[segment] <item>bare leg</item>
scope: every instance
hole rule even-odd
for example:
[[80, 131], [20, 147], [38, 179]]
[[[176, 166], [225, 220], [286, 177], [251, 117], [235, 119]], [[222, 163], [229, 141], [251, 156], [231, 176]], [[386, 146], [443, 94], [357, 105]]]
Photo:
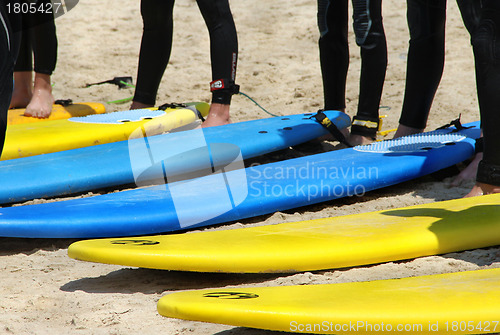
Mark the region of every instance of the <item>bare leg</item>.
[[474, 180], [476, 178], [478, 167], [479, 162], [481, 161], [483, 157], [483, 153], [477, 153], [471, 163], [463, 170], [459, 173], [459, 175], [455, 178], [451, 184], [451, 186], [458, 186], [463, 182], [470, 180]]
[[401, 124], [399, 124], [398, 128], [394, 136], [394, 138], [396, 138], [411, 135], [415, 134], [422, 133], [424, 129], [413, 128], [411, 127], [405, 126]]
[[9, 108], [25, 108], [29, 104], [32, 97], [32, 89], [33, 85], [32, 72], [30, 71], [20, 71], [18, 72], [14, 72], [14, 88]]
[[48, 118], [52, 111], [52, 107], [54, 103], [54, 98], [52, 94], [52, 88], [51, 84], [50, 75], [38, 73], [35, 73], [34, 87], [32, 99], [26, 108], [25, 115], [40, 118]]
[[355, 135], [351, 134], [350, 135], [348, 139], [349, 144], [353, 146], [370, 144], [374, 142], [374, 138], [359, 135]]
[[491, 194], [500, 193], [500, 187], [492, 185], [477, 182], [472, 189], [465, 197], [465, 198], [484, 195]]
[[215, 126], [223, 125], [231, 123], [230, 116], [230, 105], [215, 103], [211, 103], [210, 110], [206, 120], [202, 125], [203, 128]]

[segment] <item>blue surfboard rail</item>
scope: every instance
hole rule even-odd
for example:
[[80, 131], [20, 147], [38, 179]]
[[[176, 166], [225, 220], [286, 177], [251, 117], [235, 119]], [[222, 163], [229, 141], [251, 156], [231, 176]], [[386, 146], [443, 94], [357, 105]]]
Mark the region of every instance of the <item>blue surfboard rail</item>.
[[[140, 186], [164, 180], [162, 183], [173, 180], [183, 179], [183, 174], [189, 175], [195, 172], [199, 175], [210, 173], [216, 168], [232, 163], [240, 154], [242, 160], [297, 145], [327, 134], [327, 130], [311, 117], [314, 113], [306, 113], [235, 123], [221, 126], [170, 133], [42, 155], [0, 162], [0, 203], [9, 203], [71, 194], [133, 183]], [[340, 129], [347, 128], [350, 124], [350, 119], [346, 114], [338, 111], [324, 111], [328, 118]]]
[[228, 222], [350, 196], [361, 195], [368, 191], [396, 184], [426, 175], [468, 159], [474, 154], [475, 141], [480, 135], [479, 122], [464, 125], [472, 128], [455, 132], [453, 128], [426, 133], [364, 146], [339, 150], [226, 172], [222, 170], [208, 176], [156, 186], [86, 198], [36, 205], [5, 208], [0, 208], [0, 236], [13, 237], [54, 238], [90, 238], [147, 235], [182, 230]]

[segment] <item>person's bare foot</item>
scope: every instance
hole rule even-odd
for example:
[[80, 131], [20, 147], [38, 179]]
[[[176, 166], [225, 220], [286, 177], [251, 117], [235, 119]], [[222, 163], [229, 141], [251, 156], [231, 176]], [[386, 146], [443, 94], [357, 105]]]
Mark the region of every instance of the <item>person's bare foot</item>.
[[136, 109], [141, 109], [154, 107], [154, 105], [146, 104], [134, 101], [133, 101], [131, 106], [130, 108], [131, 110]]
[[393, 138], [397, 138], [401, 137], [415, 134], [422, 133], [424, 129], [413, 128], [411, 127], [405, 126], [401, 124], [400, 123]]
[[465, 196], [463, 197], [465, 198], [484, 195], [500, 193], [500, 187], [488, 184], [481, 183], [477, 182], [473, 187], [471, 191]]
[[455, 187], [458, 186], [464, 182], [471, 180], [473, 180], [476, 178], [479, 162], [482, 160], [483, 154], [482, 152], [478, 153], [477, 153], [473, 159], [464, 170], [462, 170], [456, 178], [452, 181], [451, 186]]
[[230, 116], [230, 105], [220, 104], [216, 103], [212, 103], [210, 107], [209, 113], [206, 119], [207, 120], [202, 123], [201, 127], [204, 128], [215, 126], [225, 125], [231, 123]]
[[38, 118], [47, 118], [50, 116], [54, 102], [54, 98], [52, 94], [52, 88], [50, 80], [50, 75], [36, 73], [35, 76], [33, 95], [29, 104], [26, 106], [25, 115]]
[[374, 142], [374, 139], [369, 137], [358, 135], [351, 134], [348, 138], [348, 143], [353, 146], [364, 145], [370, 144]]
[[21, 72], [14, 72], [14, 87], [9, 109], [16, 108], [25, 108], [30, 103], [32, 96], [32, 90], [33, 86], [32, 77], [32, 71], [23, 71]]

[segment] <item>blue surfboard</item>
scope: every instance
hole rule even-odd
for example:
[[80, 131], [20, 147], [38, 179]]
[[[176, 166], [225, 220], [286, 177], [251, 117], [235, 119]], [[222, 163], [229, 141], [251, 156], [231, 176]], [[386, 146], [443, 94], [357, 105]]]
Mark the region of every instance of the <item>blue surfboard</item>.
[[0, 236], [15, 237], [69, 238], [87, 238], [144, 235], [181, 230], [233, 221], [353, 195], [361, 195], [365, 192], [410, 180], [442, 169], [470, 158], [474, 153], [475, 141], [480, 135], [479, 122], [465, 125], [472, 128], [460, 130], [450, 128], [362, 146], [334, 151], [226, 172], [225, 168], [203, 177], [150, 187], [86, 198], [51, 203], [0, 209]]
[[[62, 195], [133, 183], [140, 185], [155, 183], [162, 183], [208, 174], [219, 167], [231, 164], [233, 168], [244, 168], [242, 160], [293, 146], [327, 134], [327, 130], [308, 113], [248, 121], [220, 126], [152, 136], [142, 136], [141, 129], [135, 139], [42, 155], [0, 162], [0, 203], [8, 203]], [[340, 111], [324, 111], [325, 115], [340, 129], [350, 126], [350, 118]]]

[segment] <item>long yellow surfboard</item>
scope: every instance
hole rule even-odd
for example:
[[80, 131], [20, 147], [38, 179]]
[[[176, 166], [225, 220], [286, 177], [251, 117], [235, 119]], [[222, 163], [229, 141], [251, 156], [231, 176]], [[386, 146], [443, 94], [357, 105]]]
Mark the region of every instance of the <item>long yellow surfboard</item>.
[[[6, 138], [1, 160], [5, 160], [61, 151], [107, 143], [128, 140], [135, 131], [138, 136], [159, 134], [192, 123], [198, 119], [198, 113], [186, 107], [171, 107], [163, 111], [151, 109], [137, 110], [91, 115], [60, 120], [11, 125], [7, 127]], [[200, 102], [191, 104], [204, 116], [208, 115], [209, 104]]]
[[72, 103], [68, 105], [64, 105], [54, 104], [52, 110], [51, 115], [47, 118], [39, 118], [27, 116], [24, 115], [25, 112], [25, 108], [10, 109], [8, 112], [8, 125], [28, 123], [57, 120], [83, 116], [94, 114], [101, 114], [106, 112], [105, 106], [101, 103], [91, 102], [84, 102], [82, 103]]
[[272, 272], [297, 272], [357, 266], [492, 246], [500, 244], [500, 194], [447, 201], [368, 213], [298, 222], [230, 230], [171, 235], [79, 241], [69, 246], [69, 256], [80, 260], [137, 267], [186, 271], [247, 273]]
[[161, 315], [176, 318], [271, 330], [303, 333], [326, 334], [479, 334], [500, 332], [500, 268], [441, 275], [435, 275], [400, 279], [365, 282], [334, 284], [251, 288], [199, 290], [169, 294], [158, 301], [158, 310]]

